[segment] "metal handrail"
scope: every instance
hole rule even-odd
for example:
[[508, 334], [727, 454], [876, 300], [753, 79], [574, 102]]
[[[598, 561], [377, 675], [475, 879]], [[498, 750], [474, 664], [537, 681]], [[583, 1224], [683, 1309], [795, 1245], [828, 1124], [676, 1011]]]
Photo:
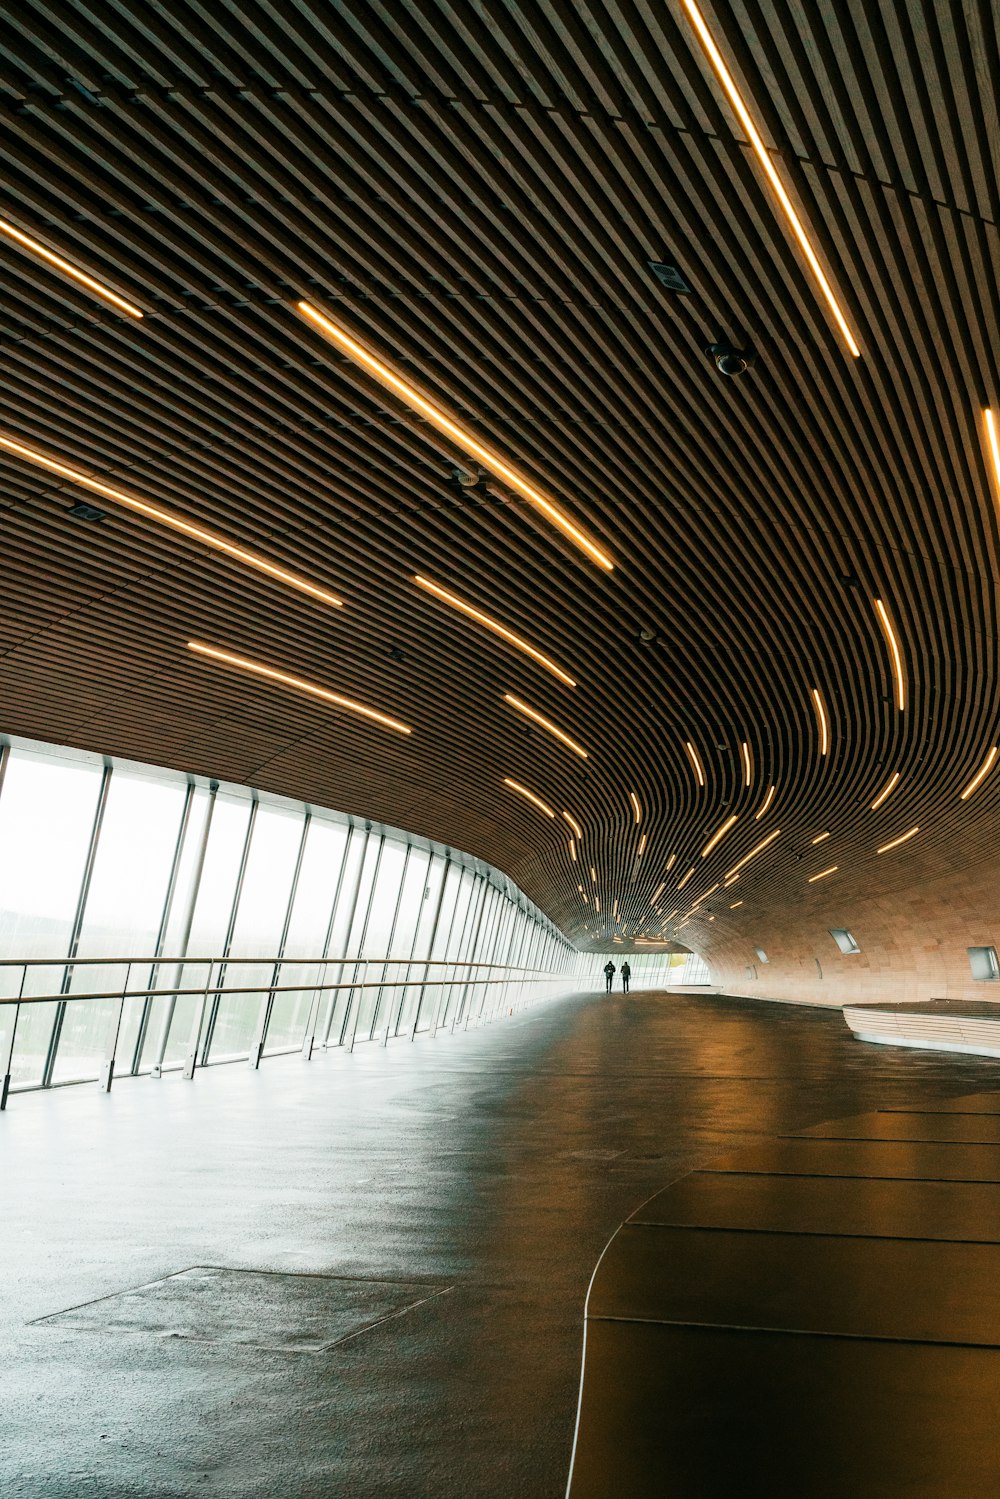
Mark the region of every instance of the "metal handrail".
[[[302, 1041], [302, 1054], [307, 1061], [312, 1057], [323, 994], [347, 991], [349, 996], [341, 1027], [341, 1045], [353, 1010], [355, 1022], [347, 1049], [353, 1050], [358, 1012], [353, 991], [425, 989], [463, 989], [455, 1019], [469, 1025], [473, 1011], [465, 1009], [467, 997], [482, 989], [476, 1021], [482, 1021], [487, 989], [496, 985], [521, 984], [515, 1003], [519, 1003], [525, 983], [571, 982], [571, 975], [521, 966], [451, 958], [435, 959], [413, 957], [243, 958], [231, 955], [213, 958], [112, 958], [0, 960], [4, 967], [20, 967], [22, 974], [19, 995], [0, 997], [0, 1010], [13, 1005], [13, 1019], [5, 1039], [0, 1038], [0, 1111], [5, 1110], [11, 1089], [13, 1061], [21, 1006], [58, 1003], [60, 1018], [68, 1004], [116, 1000], [108, 1019], [103, 1063], [98, 1080], [104, 1092], [111, 1090], [127, 1000], [139, 1001], [144, 1008], [130, 1072], [136, 1073], [152, 1000], [169, 1000], [167, 1017], [162, 1031], [159, 1056], [150, 1069], [152, 1077], [162, 1076], [167, 1039], [177, 998], [201, 998], [195, 1007], [182, 1075], [191, 1080], [198, 1065], [208, 1065], [219, 1002], [227, 996], [262, 996], [253, 1042], [246, 1057], [254, 1070], [263, 1058], [274, 996], [289, 993], [311, 995]], [[69, 968], [92, 965], [126, 966], [124, 982], [112, 989], [75, 993], [65, 990]], [[173, 967], [198, 966], [206, 969], [204, 982], [196, 986], [130, 986], [133, 969], [149, 965], [157, 974]], [[29, 967], [64, 968], [63, 988], [58, 994], [25, 995], [23, 991]], [[271, 982], [259, 985], [224, 982], [243, 966], [266, 965], [272, 970]], [[321, 982], [307, 978], [288, 984], [276, 984], [284, 964], [320, 969]], [[333, 966], [341, 975], [351, 966], [354, 977], [326, 983], [326, 971]], [[358, 978], [358, 970], [381, 967], [378, 979]], [[410, 1037], [415, 1040], [423, 998], [418, 1000]], [[437, 1032], [441, 1001], [440, 995], [429, 1030], [432, 1036]], [[403, 1002], [400, 998], [394, 1035], [398, 1035]], [[405, 969], [407, 977], [393, 978], [391, 969]], [[448, 971], [437, 978], [429, 971], [438, 967]], [[382, 1043], [389, 1041], [391, 1013]], [[335, 1004], [331, 1001], [329, 1019], [335, 1014]], [[407, 976], [414, 970], [420, 974], [416, 979]]]
[[[241, 983], [228, 987], [222, 982], [203, 984], [192, 988], [156, 987], [131, 989], [118, 986], [111, 990], [83, 993], [61, 992], [56, 994], [0, 997], [0, 1006], [126, 998], [183, 997], [211, 992], [220, 996], [236, 994], [276, 994], [288, 992], [398, 988], [424, 986], [429, 982], [425, 976], [415, 980], [386, 977], [371, 982], [345, 981], [332, 984], [304, 983], [280, 985], [249, 986]], [[506, 973], [524, 978], [534, 975], [538, 981], [565, 980], [569, 975], [548, 973], [542, 970], [489, 965], [454, 960], [445, 966], [452, 968], [474, 968], [501, 969]], [[479, 986], [508, 982], [508, 978], [464, 979], [453, 976], [447, 982], [473, 982]], [[333, 965], [343, 966], [386, 962], [382, 959], [363, 960], [335, 959]], [[425, 960], [393, 960], [401, 965], [425, 967]], [[234, 968], [243, 960], [215, 960]]]

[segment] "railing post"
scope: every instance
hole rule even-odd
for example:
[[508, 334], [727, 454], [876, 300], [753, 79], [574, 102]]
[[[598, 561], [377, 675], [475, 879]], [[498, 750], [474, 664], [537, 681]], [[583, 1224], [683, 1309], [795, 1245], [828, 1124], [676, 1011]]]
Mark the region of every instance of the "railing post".
[[[10, 1088], [12, 1073], [12, 1061], [20, 1009], [20, 1002], [14, 1005], [12, 1026], [5, 1050], [2, 1079], [0, 1083], [0, 1112], [6, 1109]], [[22, 976], [19, 989], [18, 1001], [22, 1000], [28, 967], [25, 964], [22, 968]]]
[[[188, 1080], [193, 1079], [197, 1063], [198, 1052], [208, 1004], [208, 996], [213, 987], [213, 975], [216, 966], [214, 960], [209, 960], [208, 972], [200, 1003], [196, 1002], [186, 1059], [183, 1071], [183, 1077]], [[225, 966], [224, 961], [220, 966], [220, 979]]]
[[99, 1080], [101, 1089], [106, 1092], [110, 1092], [113, 1081], [117, 1046], [130, 979], [132, 963], [128, 962], [125, 981], [122, 994], [117, 1006], [117, 1012], [109, 1025], [106, 1055]]

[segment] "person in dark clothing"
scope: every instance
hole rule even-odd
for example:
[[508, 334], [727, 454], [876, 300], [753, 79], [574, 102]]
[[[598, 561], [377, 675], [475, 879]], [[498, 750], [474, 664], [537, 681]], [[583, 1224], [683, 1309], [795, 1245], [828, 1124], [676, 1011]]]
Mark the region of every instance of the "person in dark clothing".
[[616, 971], [615, 965], [610, 959], [603, 970], [606, 978], [606, 993], [610, 994], [612, 991], [613, 978]]
[[622, 964], [621, 971], [621, 976], [623, 988], [623, 992], [629, 993], [629, 984], [631, 972], [630, 965], [627, 960]]

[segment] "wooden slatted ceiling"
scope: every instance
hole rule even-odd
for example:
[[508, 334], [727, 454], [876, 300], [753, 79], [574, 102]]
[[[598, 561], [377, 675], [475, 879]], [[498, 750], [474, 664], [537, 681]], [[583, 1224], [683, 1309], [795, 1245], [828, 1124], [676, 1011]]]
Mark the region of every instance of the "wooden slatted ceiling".
[[[804, 895], [808, 875], [835, 862], [847, 903], [992, 855], [1000, 773], [963, 804], [958, 795], [997, 739], [997, 514], [979, 423], [983, 404], [999, 405], [997, 9], [989, 0], [790, 6], [746, 0], [702, 8], [820, 252], [864, 355], [850, 360], [678, 3], [626, 8], [608, 0], [502, 0], [223, 6], [25, 3], [4, 7], [0, 214], [145, 310], [135, 323], [0, 238], [1, 430], [234, 539], [344, 597], [334, 612], [121, 510], [92, 525], [66, 514], [80, 489], [0, 454], [0, 518], [4, 547], [0, 729], [209, 773], [393, 822], [476, 852], [509, 872], [575, 941], [604, 945], [616, 897], [627, 934], [661, 929], [650, 905], [683, 912], [772, 829], [782, 833], [733, 886], [707, 901], [680, 935], [707, 953]], [[618, 562], [605, 577], [502, 485], [458, 486], [455, 449], [294, 316], [299, 298], [320, 306], [553, 496]], [[190, 655], [186, 640], [201, 639], [344, 693], [414, 725], [409, 740]], [[555, 659], [580, 682], [574, 691], [412, 586], [417, 570], [468, 599]], [[904, 647], [910, 700], [900, 716], [873, 599], [884, 598]], [[722, 334], [756, 345], [757, 367], [726, 382], [701, 351]], [[500, 784], [511, 775], [585, 826], [578, 865], [569, 860], [568, 832]], [[586, 764], [501, 702], [509, 690], [588, 747]], [[672, 298], [647, 271], [650, 259], [678, 264], [693, 294]], [[811, 688], [820, 687], [832, 720], [831, 755], [819, 757]], [[876, 856], [876, 845], [916, 824], [922, 831], [899, 855]], [[699, 850], [733, 811], [739, 820], [705, 861]], [[902, 781], [878, 814], [868, 807], [895, 769]], [[754, 785], [742, 786], [741, 740], [753, 750]], [[684, 747], [690, 738], [706, 767], [700, 790]]]

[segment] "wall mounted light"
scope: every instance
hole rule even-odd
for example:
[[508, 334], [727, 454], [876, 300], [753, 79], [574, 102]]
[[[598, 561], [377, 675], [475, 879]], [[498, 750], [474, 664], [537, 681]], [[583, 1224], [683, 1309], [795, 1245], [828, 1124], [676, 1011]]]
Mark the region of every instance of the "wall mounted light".
[[518, 712], [532, 720], [572, 750], [575, 754], [584, 759], [588, 759], [588, 753], [573, 739], [544, 716], [510, 693], [506, 693], [503, 700]]
[[739, 871], [780, 835], [781, 829], [776, 829], [765, 838], [758, 843], [755, 847], [727, 872], [725, 878], [728, 879]]
[[193, 641], [188, 641], [188, 649], [200, 655], [233, 667], [240, 671], [270, 680], [376, 722], [405, 735], [413, 733], [410, 727], [378, 711], [312, 683], [266, 665], [217, 648]]
[[872, 811], [878, 810], [888, 798], [899, 782], [900, 778], [900, 772], [895, 772], [881, 792], [876, 797], [871, 806]]
[[817, 718], [820, 740], [819, 752], [821, 756], [826, 756], [829, 749], [829, 723], [825, 704], [819, 688], [812, 688], [811, 693]]
[[691, 742], [687, 741], [685, 746], [690, 760], [695, 772], [697, 780], [699, 786], [704, 787], [705, 783], [705, 777], [702, 763], [697, 751]]
[[62, 257], [9, 222], [0, 219], [0, 232], [21, 249], [41, 260], [73, 280], [117, 310], [137, 320], [142, 319], [143, 311]]
[[707, 857], [732, 827], [738, 819], [736, 814], [732, 814], [720, 827], [704, 847], [701, 853], [702, 858]]
[[681, 0], [701, 45], [741, 124], [764, 173], [848, 348], [854, 358], [860, 358], [860, 349], [801, 221], [774, 165], [769, 152], [697, 5], [693, 0]]
[[448, 590], [420, 575], [414, 575], [413, 582], [420, 588], [483, 626], [537, 662], [568, 686], [576, 687], [576, 682], [549, 658], [501, 624]]
[[755, 815], [755, 820], [759, 820], [767, 813], [775, 794], [775, 785], [771, 784], [766, 794], [765, 799], [759, 810]]
[[562, 816], [571, 828], [578, 842], [583, 840], [583, 832], [582, 828], [578, 822], [569, 812], [564, 810]]
[[881, 854], [890, 850], [908, 841], [919, 832], [919, 827], [915, 826], [904, 834], [878, 848], [876, 853]]
[[555, 818], [555, 811], [538, 796], [520, 783], [506, 776], [503, 781], [504, 785], [518, 793], [538, 808], [549, 818]]
[[970, 798], [990, 772], [997, 758], [998, 752], [998, 747], [992, 747], [989, 752], [984, 763], [960, 795], [960, 800], [966, 800]]
[[538, 510], [580, 550], [602, 569], [611, 572], [614, 565], [610, 557], [550, 499], [531, 484], [515, 469], [385, 364], [330, 318], [305, 301], [296, 303], [298, 313], [333, 345], [366, 370], [464, 452], [510, 486]]
[[889, 648], [893, 676], [895, 687], [895, 699], [898, 710], [904, 711], [906, 698], [905, 677], [902, 656], [898, 641], [886, 607], [880, 598], [875, 598], [874, 604], [885, 639]]
[[48, 457], [34, 449], [0, 433], [0, 447], [22, 459], [109, 499], [127, 509], [196, 541], [323, 603], [337, 608], [342, 607], [342, 600], [327, 590], [319, 587], [300, 576], [174, 513], [124, 492], [62, 462]]

